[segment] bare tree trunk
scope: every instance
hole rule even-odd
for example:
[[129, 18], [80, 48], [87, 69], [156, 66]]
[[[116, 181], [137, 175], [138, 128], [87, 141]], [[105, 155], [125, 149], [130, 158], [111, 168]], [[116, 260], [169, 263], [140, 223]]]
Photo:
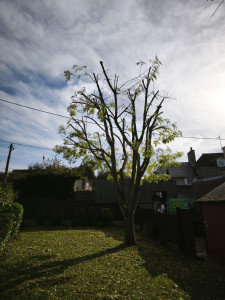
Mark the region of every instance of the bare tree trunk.
[[125, 237], [124, 241], [125, 245], [131, 246], [136, 245], [136, 241], [134, 225], [134, 220], [135, 210], [136, 206], [133, 205], [133, 201], [135, 201], [134, 196], [137, 200], [138, 195], [138, 191], [134, 191], [128, 186], [120, 186], [120, 189], [117, 190], [117, 201], [121, 210], [124, 219], [125, 233]]
[[132, 212], [128, 212], [124, 217], [125, 225], [125, 244], [129, 246], [136, 245], [135, 231], [134, 226], [134, 211], [130, 211]]

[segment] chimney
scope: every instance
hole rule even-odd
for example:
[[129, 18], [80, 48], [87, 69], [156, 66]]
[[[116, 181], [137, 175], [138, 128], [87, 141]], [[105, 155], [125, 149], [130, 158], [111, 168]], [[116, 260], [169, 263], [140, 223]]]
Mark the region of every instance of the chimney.
[[225, 159], [225, 146], [223, 147], [222, 148], [224, 156]]
[[193, 168], [195, 167], [196, 163], [195, 150], [191, 149], [193, 148], [191, 147], [189, 152], [187, 154], [188, 158], [188, 162], [190, 163]]

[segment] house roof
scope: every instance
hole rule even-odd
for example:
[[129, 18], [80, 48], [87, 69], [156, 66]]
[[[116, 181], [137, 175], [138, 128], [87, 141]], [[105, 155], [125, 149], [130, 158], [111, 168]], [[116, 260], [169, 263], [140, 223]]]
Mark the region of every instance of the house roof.
[[183, 162], [180, 164], [181, 165], [176, 167], [174, 166], [163, 169], [161, 169], [159, 168], [156, 172], [159, 174], [166, 174], [168, 170], [170, 176], [174, 178], [191, 178], [198, 177], [194, 171], [190, 163], [188, 162]]
[[225, 201], [225, 182], [223, 183], [214, 189], [210, 192], [205, 195], [205, 196], [202, 197], [197, 201], [202, 202], [206, 202], [221, 201]]
[[224, 158], [224, 154], [222, 153], [206, 153], [208, 154], [204, 153], [206, 154], [202, 154], [200, 158], [197, 160], [196, 165], [198, 167], [204, 166], [205, 167], [217, 167], [217, 159], [220, 158]]

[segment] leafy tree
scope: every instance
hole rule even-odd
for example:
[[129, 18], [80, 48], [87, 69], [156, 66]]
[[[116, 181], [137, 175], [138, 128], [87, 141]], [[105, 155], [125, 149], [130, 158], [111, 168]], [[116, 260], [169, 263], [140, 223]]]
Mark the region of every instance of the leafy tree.
[[44, 155], [43, 158], [42, 162], [38, 162], [31, 164], [28, 166], [28, 170], [33, 171], [41, 171], [58, 172], [62, 172], [66, 170], [67, 169], [66, 167], [62, 165], [61, 161], [55, 156], [54, 158], [48, 158], [46, 159]]
[[[56, 152], [64, 154], [64, 158], [72, 162], [82, 157], [85, 163], [91, 162], [93, 167], [102, 171], [109, 170], [108, 179], [112, 180], [115, 187], [117, 200], [125, 221], [125, 245], [135, 245], [134, 216], [138, 201], [139, 191], [143, 180], [158, 182], [160, 180], [167, 180], [171, 177], [166, 174], [154, 174], [157, 167], [165, 168], [176, 164], [175, 160], [183, 154], [179, 152], [173, 153], [166, 145], [181, 134], [175, 123], [171, 123], [169, 119], [162, 117], [162, 106], [167, 97], [160, 96], [159, 91], [154, 91], [154, 84], [157, 78], [161, 61], [156, 57], [147, 64], [142, 61], [138, 62], [139, 75], [121, 84], [117, 74], [112, 77], [101, 61], [101, 74], [89, 74], [85, 65], [81, 67], [74, 65], [71, 71], [65, 71], [66, 80], [83, 80], [87, 86], [75, 92], [72, 97], [72, 101], [68, 108], [71, 117], [66, 126], [60, 126], [60, 133], [64, 133], [67, 137], [64, 141], [64, 145], [54, 147]], [[95, 89], [90, 92], [89, 81]]]

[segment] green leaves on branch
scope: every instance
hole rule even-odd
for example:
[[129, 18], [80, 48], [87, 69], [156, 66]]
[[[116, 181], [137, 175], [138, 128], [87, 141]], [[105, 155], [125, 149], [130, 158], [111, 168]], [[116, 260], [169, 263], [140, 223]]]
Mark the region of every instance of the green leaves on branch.
[[65, 70], [67, 71], [64, 71], [64, 75], [66, 78], [66, 82], [70, 81], [72, 73], [71, 75], [71, 72], [69, 70]]
[[169, 180], [171, 178], [170, 175], [166, 174], [157, 174], [156, 172], [158, 168], [163, 168], [161, 169], [167, 168], [173, 166], [178, 166], [181, 164], [176, 160], [182, 157], [183, 153], [181, 152], [175, 152], [174, 154], [168, 146], [166, 149], [158, 148], [155, 150], [154, 154], [151, 159], [149, 164], [143, 177], [143, 179], [149, 182], [155, 182], [157, 183], [162, 180], [165, 181]]
[[141, 66], [145, 64], [147, 64], [143, 61], [141, 60], [135, 64], [140, 65], [141, 65]]
[[144, 180], [150, 183], [152, 182], [157, 183], [161, 181], [167, 181], [171, 179], [171, 176], [167, 174], [157, 174], [153, 172], [148, 172], [150, 173], [146, 173], [143, 177], [143, 181]]
[[87, 69], [87, 66], [83, 65], [85, 66], [73, 65], [72, 69], [75, 71], [76, 74], [77, 72], [82, 71]]
[[180, 164], [181, 163], [177, 162], [177, 159], [181, 158], [183, 154], [183, 152], [172, 152], [170, 148], [168, 146], [166, 149], [158, 148], [156, 151], [155, 156], [157, 160], [158, 164], [158, 165], [160, 168], [164, 168], [174, 166], [179, 166]]
[[71, 76], [74, 75], [75, 75], [79, 80], [81, 76], [84, 75], [85, 75], [85, 73], [81, 74], [83, 73], [79, 74], [78, 72], [80, 72], [84, 70], [86, 70], [87, 67], [85, 66], [80, 67], [77, 65], [75, 65], [71, 68], [74, 70], [75, 74], [71, 72], [68, 70], [64, 71], [64, 75], [66, 78], [66, 82], [70, 81], [71, 80]]
[[71, 104], [70, 104], [68, 108], [67, 109], [67, 110], [70, 114], [71, 117], [74, 117], [76, 115], [77, 105], [73, 103]]
[[160, 117], [159, 117], [154, 131], [158, 133], [155, 134], [154, 132], [155, 141], [154, 139], [154, 145], [157, 146], [161, 143], [166, 144], [167, 144], [173, 141], [175, 138], [183, 136], [181, 131], [177, 129], [177, 125], [175, 123], [171, 123], [169, 119], [164, 119]]
[[[159, 73], [159, 69], [162, 64], [162, 63], [158, 58], [156, 55], [154, 60], [149, 60], [150, 65], [151, 63], [150, 74], [144, 76], [147, 81], [149, 85], [150, 81], [155, 82], [157, 80], [157, 76]], [[147, 65], [145, 64], [147, 63], [142, 60], [141, 60], [135, 64], [139, 65], [141, 67], [145, 65]]]

